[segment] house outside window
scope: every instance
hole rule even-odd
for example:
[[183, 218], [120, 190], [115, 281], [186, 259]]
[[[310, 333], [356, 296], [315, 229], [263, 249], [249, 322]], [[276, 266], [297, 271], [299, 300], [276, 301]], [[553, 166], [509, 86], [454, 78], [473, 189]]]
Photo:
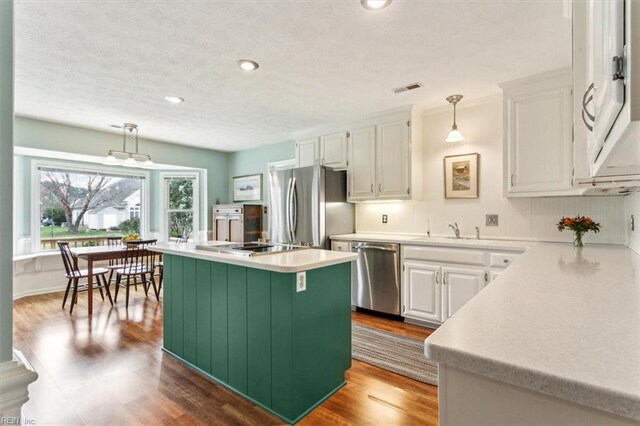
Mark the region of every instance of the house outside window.
[[36, 171], [37, 187], [37, 225], [40, 231], [38, 237], [40, 250], [52, 250], [57, 249], [56, 241], [69, 241], [74, 247], [86, 246], [105, 245], [109, 236], [120, 236], [132, 233], [142, 234], [141, 222], [143, 210], [141, 202], [146, 181], [144, 176], [126, 175], [69, 168], [44, 166], [38, 166]]

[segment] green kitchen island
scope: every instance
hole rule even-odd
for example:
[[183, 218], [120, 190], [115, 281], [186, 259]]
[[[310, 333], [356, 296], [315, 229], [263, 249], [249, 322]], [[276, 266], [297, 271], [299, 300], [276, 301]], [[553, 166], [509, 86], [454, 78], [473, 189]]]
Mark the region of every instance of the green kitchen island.
[[[163, 350], [180, 360], [288, 422], [294, 424], [345, 384], [345, 371], [351, 367], [351, 263], [356, 254], [312, 249], [262, 256], [248, 257], [198, 250], [194, 244], [165, 243], [154, 246], [153, 250], [163, 253], [164, 275], [163, 292]], [[300, 273], [304, 275], [306, 289], [296, 284]]]

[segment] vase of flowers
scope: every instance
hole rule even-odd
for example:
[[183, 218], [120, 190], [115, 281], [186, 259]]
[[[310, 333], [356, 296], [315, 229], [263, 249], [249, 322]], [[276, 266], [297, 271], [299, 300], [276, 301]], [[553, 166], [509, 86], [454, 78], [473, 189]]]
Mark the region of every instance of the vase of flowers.
[[574, 237], [573, 245], [576, 247], [582, 247], [583, 243], [582, 238], [584, 233], [591, 231], [595, 233], [599, 233], [601, 225], [593, 220], [589, 217], [579, 215], [575, 217], [562, 217], [560, 221], [557, 224], [557, 229], [562, 232], [566, 229], [573, 231]]

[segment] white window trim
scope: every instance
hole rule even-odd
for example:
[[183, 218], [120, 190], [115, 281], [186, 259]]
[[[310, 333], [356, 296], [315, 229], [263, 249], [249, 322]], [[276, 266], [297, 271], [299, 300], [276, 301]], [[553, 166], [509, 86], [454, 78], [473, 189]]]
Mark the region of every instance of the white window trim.
[[178, 179], [182, 178], [189, 179], [194, 179], [193, 204], [194, 220], [193, 231], [193, 241], [200, 242], [200, 194], [201, 190], [200, 183], [200, 173], [196, 171], [192, 172], [159, 172], [159, 180], [161, 187], [159, 201], [159, 210], [160, 214], [159, 221], [159, 241], [169, 241], [168, 229], [167, 222], [168, 222], [167, 213], [168, 187], [166, 184], [166, 179]]
[[32, 247], [31, 252], [34, 253], [46, 252], [51, 250], [41, 250], [40, 237], [40, 202], [41, 188], [38, 170], [41, 167], [46, 167], [57, 168], [71, 172], [88, 173], [102, 172], [106, 174], [125, 177], [130, 176], [141, 177], [143, 182], [142, 188], [141, 201], [142, 206], [147, 206], [142, 211], [140, 227], [143, 239], [149, 237], [149, 214], [150, 207], [149, 185], [150, 173], [138, 170], [124, 170], [98, 166], [97, 165], [85, 166], [53, 161], [33, 160], [31, 168], [32, 185], [31, 192], [32, 196], [31, 205], [32, 226], [31, 233]]

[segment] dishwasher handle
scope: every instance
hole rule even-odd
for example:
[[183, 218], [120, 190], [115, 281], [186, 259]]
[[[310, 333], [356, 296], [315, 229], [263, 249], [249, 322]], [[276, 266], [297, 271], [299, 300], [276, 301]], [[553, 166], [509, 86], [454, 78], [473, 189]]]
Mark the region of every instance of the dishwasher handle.
[[355, 250], [362, 249], [367, 249], [384, 251], [395, 252], [399, 252], [399, 250], [397, 247], [379, 246], [373, 245], [361, 244], [359, 245], [354, 246], [351, 248]]

